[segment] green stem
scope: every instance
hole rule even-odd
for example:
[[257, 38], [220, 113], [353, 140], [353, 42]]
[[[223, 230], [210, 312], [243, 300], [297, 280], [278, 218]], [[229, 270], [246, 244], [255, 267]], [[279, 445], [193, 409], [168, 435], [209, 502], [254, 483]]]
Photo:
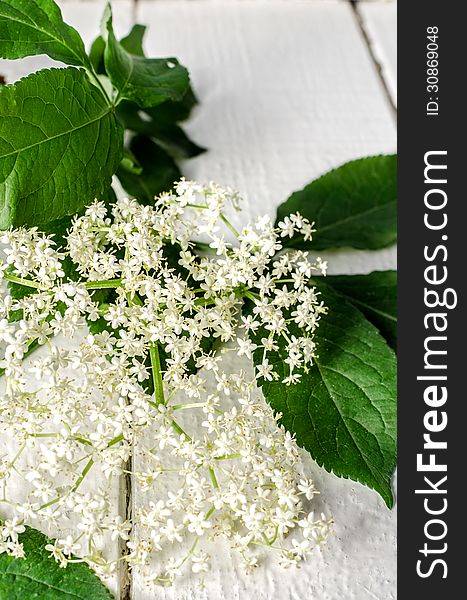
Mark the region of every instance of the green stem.
[[178, 424], [175, 420], [172, 420], [171, 423], [172, 428], [180, 435], [184, 435], [187, 440], [191, 442], [193, 440], [192, 439]]
[[222, 460], [235, 459], [242, 458], [242, 455], [237, 453], [238, 454], [228, 454], [214, 457], [215, 460]]
[[244, 294], [244, 296], [254, 302], [258, 299], [259, 299], [259, 296], [250, 291], [245, 291]]
[[240, 235], [238, 231], [236, 229], [225, 216], [223, 213], [220, 213], [220, 215], [221, 219], [230, 230], [235, 236], [238, 239]]
[[214, 488], [217, 489], [219, 488], [219, 485], [213, 468], [211, 466], [209, 469], [209, 474]]
[[62, 497], [56, 497], [56, 498], [44, 504], [39, 507], [39, 510], [41, 510], [50, 506], [58, 502], [61, 498]]
[[24, 450], [25, 450], [26, 446], [25, 442], [24, 444], [21, 445], [21, 446], [15, 455], [10, 463], [10, 466], [14, 466], [16, 462], [21, 455]]
[[261, 535], [266, 545], [271, 546], [271, 543], [265, 534], [262, 531]]
[[151, 367], [156, 403], [165, 405], [166, 404], [164, 396], [160, 357], [158, 343], [156, 342], [150, 346], [149, 352], [150, 352]]
[[[88, 289], [91, 290], [115, 288], [121, 287], [123, 281], [119, 278], [111, 280], [89, 281], [84, 282], [84, 286]], [[5, 280], [27, 287], [38, 290], [41, 285], [34, 281], [16, 276], [5, 272], [3, 276]]]
[[174, 405], [171, 406], [171, 409], [175, 411], [176, 410], [186, 409], [203, 407], [206, 406], [206, 402], [201, 402], [199, 403], [189, 403]]
[[95, 461], [91, 458], [86, 465], [83, 470], [81, 474], [75, 484], [72, 490], [74, 492], [76, 491], [93, 465]]
[[180, 566], [182, 566], [194, 552], [200, 539], [197, 535], [189, 551], [182, 561], [181, 560]]
[[92, 446], [92, 443], [88, 440], [82, 437], [76, 437], [75, 440], [82, 444]]
[[270, 542], [271, 547], [275, 542], [277, 540], [278, 534], [279, 529], [277, 525], [275, 528], [275, 533], [271, 541]]
[[187, 206], [189, 207], [205, 210], [209, 209], [207, 205], [203, 205], [192, 203], [188, 203]]
[[110, 97], [109, 97], [96, 72], [90, 61], [89, 60], [89, 64], [86, 70], [90, 79], [93, 81], [100, 90], [106, 99], [107, 103], [110, 107], [115, 106]]
[[212, 254], [213, 250], [210, 245], [210, 244], [200, 241], [199, 241], [192, 242], [195, 244], [195, 248], [202, 251], [211, 252]]
[[40, 286], [36, 282], [13, 275], [8, 273], [4, 273], [3, 276], [5, 280], [27, 287], [35, 289], [39, 289]]
[[122, 282], [121, 278], [117, 278], [112, 280], [104, 280], [88, 281], [83, 284], [88, 290], [111, 289], [117, 288], [122, 286]]
[[119, 434], [121, 435], [115, 437], [109, 442], [107, 446], [108, 448], [118, 443], [124, 439], [124, 435], [123, 434]]

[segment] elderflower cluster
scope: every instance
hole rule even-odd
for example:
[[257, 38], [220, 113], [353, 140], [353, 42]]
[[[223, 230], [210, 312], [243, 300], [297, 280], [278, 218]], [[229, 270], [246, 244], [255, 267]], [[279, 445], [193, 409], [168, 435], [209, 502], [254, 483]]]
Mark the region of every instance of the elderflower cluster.
[[[10, 440], [9, 448], [0, 458], [0, 504], [10, 516], [0, 528], [0, 550], [21, 557], [22, 547], [18, 537], [26, 525], [64, 533], [46, 547], [63, 567], [77, 554], [102, 573], [113, 572], [122, 560], [145, 573], [149, 582], [170, 585], [187, 564], [195, 574], [207, 571], [209, 559], [203, 544], [222, 537], [238, 550], [249, 568], [256, 565], [263, 548], [277, 551], [283, 565], [296, 564], [326, 540], [332, 521], [307, 509], [316, 491], [311, 480], [301, 476], [299, 453], [294, 439], [277, 423], [278, 417], [265, 402], [257, 383], [279, 380], [292, 386], [314, 361], [314, 332], [326, 310], [311, 282], [313, 272], [324, 273], [326, 266], [319, 258], [312, 263], [304, 251], [283, 251], [282, 238], [300, 235], [309, 240], [313, 232], [312, 224], [298, 214], [287, 217], [276, 228], [266, 216], [237, 232], [225, 215], [226, 205], [239, 201], [236, 193], [211, 183], [204, 186], [182, 180], [171, 193], [161, 195], [152, 206], [143, 206], [132, 200], [121, 199], [110, 209], [97, 201], [73, 222], [65, 247], [57, 248], [53, 240], [34, 229], [12, 230], [3, 236], [6, 260], [0, 263], [0, 341], [2, 352], [0, 363], [0, 432]], [[139, 502], [132, 514], [118, 514], [112, 494], [129, 477]], [[108, 538], [126, 547], [122, 557], [106, 556], [103, 549]], [[240, 362], [255, 357], [256, 372]], [[282, 361], [280, 373], [273, 366], [279, 357]], [[237, 240], [228, 242], [228, 230]]]

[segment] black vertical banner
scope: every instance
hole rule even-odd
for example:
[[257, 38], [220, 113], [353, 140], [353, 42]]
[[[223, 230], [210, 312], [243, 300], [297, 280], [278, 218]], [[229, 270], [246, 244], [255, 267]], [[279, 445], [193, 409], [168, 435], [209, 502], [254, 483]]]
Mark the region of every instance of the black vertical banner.
[[465, 297], [467, 270], [466, 186], [467, 170], [467, 101], [465, 97], [465, 22], [461, 15], [462, 3], [425, 0], [421, 2], [400, 1], [398, 5], [398, 154], [399, 200], [398, 226], [399, 314], [398, 357], [399, 372], [398, 493], [398, 599], [403, 600], [414, 598], [450, 600], [465, 597], [464, 584], [467, 571], [463, 544], [467, 531], [465, 512], [467, 440], [466, 406], [467, 352], [465, 342], [467, 311]]

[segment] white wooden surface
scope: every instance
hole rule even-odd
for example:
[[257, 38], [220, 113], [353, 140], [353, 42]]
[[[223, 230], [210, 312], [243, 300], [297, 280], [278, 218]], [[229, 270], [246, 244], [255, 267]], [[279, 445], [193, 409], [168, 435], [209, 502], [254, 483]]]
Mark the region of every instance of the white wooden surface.
[[[199, 180], [212, 179], [241, 189], [248, 198], [240, 220], [266, 212], [273, 214], [276, 206], [293, 191], [340, 162], [368, 154], [394, 151], [396, 142], [394, 117], [354, 12], [345, 0], [139, 0], [136, 4], [126, 0], [113, 2], [117, 30], [123, 34], [133, 19], [149, 25], [146, 43], [150, 55], [174, 55], [187, 65], [201, 103], [186, 128], [196, 141], [208, 147], [210, 152], [186, 163], [183, 168], [188, 175]], [[132, 600], [304, 600], [393, 600], [396, 596], [396, 512], [389, 512], [376, 494], [359, 485], [324, 472], [304, 455], [305, 470], [316, 480], [323, 509], [335, 517], [335, 537], [320, 556], [319, 552], [299, 570], [284, 571], [272, 563], [246, 576], [239, 570], [235, 555], [220, 546], [203, 589], [187, 577], [170, 589], [146, 590], [137, 572], [133, 573]], [[395, 3], [372, 2], [359, 4], [362, 22], [390, 90], [395, 94]], [[395, 248], [375, 252], [345, 250], [327, 253], [331, 273], [361, 273], [395, 267]], [[105, 3], [100, 0], [62, 0], [64, 16], [89, 41], [98, 31], [98, 19]], [[50, 62], [35, 58], [13, 63], [2, 61], [0, 69], [10, 81]]]
[[397, 22], [397, 4], [395, 0], [390, 0], [383, 2], [373, 2], [363, 1], [358, 4], [358, 8], [363, 20], [363, 24], [368, 35], [375, 55], [382, 68], [382, 72], [395, 105], [397, 101], [397, 40], [395, 35]]

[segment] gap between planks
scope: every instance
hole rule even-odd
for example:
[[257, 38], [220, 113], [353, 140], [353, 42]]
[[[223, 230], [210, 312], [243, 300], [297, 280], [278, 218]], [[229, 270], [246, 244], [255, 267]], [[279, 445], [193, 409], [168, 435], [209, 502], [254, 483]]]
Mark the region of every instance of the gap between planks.
[[360, 0], [347, 0], [350, 4], [357, 26], [361, 34], [381, 84], [383, 88], [386, 99], [391, 109], [392, 115], [394, 120], [397, 120], [397, 108], [393, 99], [388, 83], [385, 78], [383, 66], [375, 53], [369, 32], [367, 30], [363, 16], [359, 8]]
[[[131, 453], [124, 466], [124, 471], [120, 478], [119, 489], [119, 493], [118, 514], [125, 520], [131, 521], [133, 514], [133, 505], [134, 501], [132, 489], [134, 472], [133, 447]], [[132, 600], [133, 596], [133, 575], [125, 558], [128, 554], [127, 541], [119, 538], [118, 555], [121, 560], [118, 571], [118, 600]], [[131, 537], [131, 529], [129, 533]]]

